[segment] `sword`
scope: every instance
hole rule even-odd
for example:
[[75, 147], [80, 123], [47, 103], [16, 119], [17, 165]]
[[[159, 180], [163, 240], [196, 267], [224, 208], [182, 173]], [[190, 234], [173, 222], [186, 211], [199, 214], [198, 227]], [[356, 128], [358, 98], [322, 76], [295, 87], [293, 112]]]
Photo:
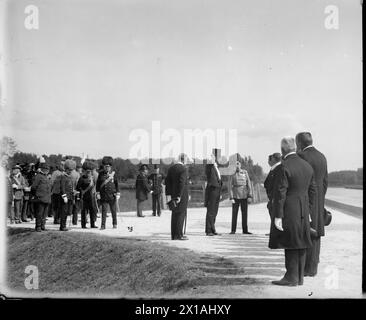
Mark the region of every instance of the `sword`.
[[187, 218], [187, 210], [185, 214], [184, 229], [184, 234], [186, 234], [186, 230]]

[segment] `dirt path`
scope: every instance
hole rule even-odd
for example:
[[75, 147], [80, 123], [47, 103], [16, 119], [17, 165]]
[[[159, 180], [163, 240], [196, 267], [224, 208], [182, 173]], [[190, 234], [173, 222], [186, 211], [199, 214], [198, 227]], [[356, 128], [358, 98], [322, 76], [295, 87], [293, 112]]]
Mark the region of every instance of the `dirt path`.
[[[322, 240], [321, 262], [319, 266], [318, 276], [314, 278], [305, 278], [304, 285], [299, 287], [279, 287], [271, 284], [271, 280], [280, 279], [284, 273], [284, 255], [283, 250], [269, 250], [268, 245], [268, 236], [264, 235], [269, 231], [269, 219], [265, 204], [258, 204], [249, 206], [249, 228], [253, 235], [242, 235], [240, 226], [241, 221], [239, 216], [237, 235], [230, 235], [231, 215], [231, 207], [221, 207], [216, 221], [217, 231], [222, 235], [213, 237], [204, 236], [205, 208], [190, 209], [188, 213], [187, 230], [188, 241], [171, 241], [170, 236], [170, 211], [164, 211], [161, 217], [153, 217], [150, 212], [144, 212], [146, 218], [137, 218], [133, 212], [118, 214], [118, 229], [112, 229], [111, 216], [107, 220], [107, 229], [103, 231], [96, 229], [81, 229], [80, 225], [71, 227], [72, 232], [87, 232], [114, 237], [130, 237], [144, 239], [173, 246], [190, 249], [203, 254], [214, 254], [234, 261], [244, 271], [239, 275], [226, 269], [224, 276], [222, 270], [217, 270], [218, 277], [227, 277], [227, 286], [215, 286], [215, 281], [209, 286], [196, 288], [183, 294], [178, 294], [172, 297], [221, 298], [346, 298], [361, 298], [362, 268], [362, 220], [355, 218], [333, 210], [333, 222], [326, 230], [327, 234]], [[48, 229], [56, 229], [51, 219], [47, 225]], [[214, 274], [215, 266], [207, 265]], [[32, 224], [24, 223], [18, 226], [29, 226]]]

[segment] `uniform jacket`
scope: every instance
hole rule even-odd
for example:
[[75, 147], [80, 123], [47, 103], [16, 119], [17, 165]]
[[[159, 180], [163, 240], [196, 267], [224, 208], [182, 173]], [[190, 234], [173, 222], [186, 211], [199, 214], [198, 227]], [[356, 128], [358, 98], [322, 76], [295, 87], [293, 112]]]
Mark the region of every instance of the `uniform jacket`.
[[51, 184], [50, 180], [46, 175], [41, 172], [35, 176], [33, 183], [31, 187], [31, 192], [34, 196], [34, 201], [36, 202], [49, 203], [51, 202]]
[[7, 202], [10, 203], [13, 201], [14, 194], [13, 192], [12, 181], [11, 177], [7, 177]]
[[186, 210], [188, 203], [188, 176], [186, 167], [182, 163], [177, 163], [169, 168], [165, 181], [166, 187], [166, 195], [170, 195], [172, 199], [180, 198], [181, 200], [178, 205], [177, 210], [178, 211]]
[[56, 171], [52, 172], [50, 182], [51, 180], [51, 185], [52, 193], [55, 194], [60, 194], [61, 192], [60, 187], [60, 183], [61, 175], [63, 175], [63, 172], [59, 170], [54, 170]]
[[277, 218], [282, 218], [282, 224], [284, 231], [280, 231], [275, 228], [273, 219], [272, 218], [269, 245], [272, 249], [282, 248], [287, 249], [302, 249], [311, 247], [310, 228], [309, 216], [312, 212], [316, 193], [313, 168], [296, 154], [292, 154], [284, 159], [280, 168], [278, 181], [274, 187], [273, 212], [273, 216]]
[[162, 193], [162, 189], [163, 177], [159, 172], [159, 174], [153, 173], [149, 175], [148, 180], [151, 181], [152, 186], [151, 189], [152, 189], [154, 194], [158, 194]]
[[96, 186], [96, 191], [100, 193], [101, 201], [110, 201], [115, 200], [115, 196], [119, 191], [118, 183], [117, 179], [113, 176], [113, 178], [107, 183], [103, 186], [102, 185], [107, 178], [108, 180], [109, 174], [104, 171], [100, 171], [97, 181]]
[[60, 192], [61, 196], [65, 196], [69, 199], [67, 200], [74, 200], [74, 188], [73, 181], [71, 175], [67, 175], [65, 172], [61, 175], [60, 176]]
[[19, 187], [17, 188], [13, 188], [14, 195], [14, 199], [17, 200], [22, 200], [24, 195], [24, 189], [27, 185], [28, 186], [27, 182], [21, 173], [20, 173], [16, 176], [12, 175], [11, 180], [12, 180], [12, 184], [15, 184]]
[[246, 199], [253, 196], [252, 188], [250, 179], [247, 171], [242, 169], [238, 172], [235, 172], [234, 174], [230, 176], [229, 186], [230, 190], [230, 199]]
[[314, 176], [316, 187], [316, 196], [314, 205], [314, 209], [313, 213], [311, 217], [311, 224], [312, 228], [316, 230], [319, 236], [324, 236], [324, 203], [326, 191], [327, 191], [328, 183], [327, 161], [324, 155], [315, 148], [314, 147], [310, 147], [299, 153], [299, 156], [306, 161], [311, 165], [314, 171]]
[[144, 201], [143, 200], [148, 200], [148, 194], [151, 190], [151, 188], [148, 182], [148, 180], [147, 176], [141, 173], [139, 173], [136, 179], [135, 188], [136, 186], [136, 199]]
[[[77, 183], [76, 190], [80, 192], [80, 198], [84, 201], [92, 201], [94, 204], [95, 198], [95, 186], [96, 182], [93, 176], [90, 178], [86, 175], [82, 174], [84, 175], [81, 175]], [[88, 186], [92, 185], [91, 186], [91, 187]]]
[[222, 181], [219, 176], [215, 167], [213, 164], [208, 164], [206, 167], [206, 175], [207, 181], [205, 193], [204, 206], [207, 207], [208, 205], [209, 200], [210, 196], [210, 190], [211, 192], [213, 188], [221, 188], [222, 186]]

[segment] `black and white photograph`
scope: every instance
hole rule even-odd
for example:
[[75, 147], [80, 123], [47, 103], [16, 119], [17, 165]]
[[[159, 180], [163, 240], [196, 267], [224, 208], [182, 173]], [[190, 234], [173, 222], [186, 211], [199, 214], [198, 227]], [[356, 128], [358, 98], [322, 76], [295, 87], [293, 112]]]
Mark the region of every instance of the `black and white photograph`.
[[[214, 315], [231, 316], [231, 299], [363, 299], [363, 103], [362, 0], [0, 0], [0, 295], [2, 299], [118, 299], [141, 302], [132, 312], [135, 316]], [[150, 299], [172, 301], [190, 300], [195, 303], [175, 308], [145, 305]], [[218, 304], [209, 304], [207, 299], [230, 299]]]

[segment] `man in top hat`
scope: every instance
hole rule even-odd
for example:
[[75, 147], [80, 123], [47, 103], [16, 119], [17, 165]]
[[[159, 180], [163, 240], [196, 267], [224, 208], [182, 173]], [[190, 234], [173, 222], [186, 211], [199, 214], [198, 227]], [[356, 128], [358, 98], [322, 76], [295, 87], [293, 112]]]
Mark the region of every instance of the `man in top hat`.
[[315, 196], [314, 172], [310, 165], [296, 154], [295, 138], [290, 137], [282, 138], [281, 145], [281, 149], [283, 157], [282, 164], [280, 168], [279, 178], [275, 186], [273, 206], [273, 214], [274, 218], [271, 224], [271, 229], [269, 243], [269, 248], [274, 249], [284, 249], [285, 253], [285, 262], [286, 272], [284, 276], [281, 280], [271, 282], [276, 285], [287, 286], [292, 286], [303, 285], [306, 251], [306, 249], [312, 246], [310, 231], [310, 217]]
[[20, 165], [16, 164], [18, 165], [13, 166], [12, 171], [12, 177], [11, 177], [14, 196], [14, 217], [10, 220], [14, 220], [17, 224], [21, 223], [21, 217], [22, 207], [24, 192], [25, 187], [27, 187], [27, 183], [25, 179], [21, 173], [21, 169]]
[[313, 246], [307, 249], [305, 269], [305, 276], [309, 276], [314, 277], [317, 273], [318, 265], [319, 261], [321, 237], [325, 235], [324, 228], [324, 207], [325, 195], [327, 190], [328, 182], [327, 161], [325, 156], [313, 146], [313, 140], [310, 132], [301, 132], [296, 135], [296, 140], [298, 155], [310, 164], [314, 171], [314, 176], [316, 187], [316, 194], [313, 212], [311, 218], [311, 227], [316, 231], [313, 235], [312, 240]]
[[99, 174], [96, 185], [97, 199], [99, 198], [102, 209], [102, 217], [101, 230], [105, 229], [107, 211], [109, 206], [112, 214], [112, 218], [113, 228], [117, 228], [117, 201], [119, 200], [120, 196], [118, 184], [116, 177], [114, 177], [115, 173], [112, 169], [113, 162], [113, 158], [108, 156], [104, 156], [102, 160], [103, 170]]
[[218, 235], [216, 231], [215, 225], [216, 217], [218, 213], [219, 204], [221, 195], [222, 181], [221, 175], [218, 166], [218, 160], [217, 149], [214, 149], [211, 159], [212, 163], [206, 164], [206, 171], [207, 183], [205, 193], [205, 206], [207, 207], [206, 218], [206, 223], [205, 232], [207, 236], [211, 236]]
[[82, 228], [86, 228], [87, 219], [86, 218], [87, 212], [89, 212], [90, 218], [90, 222], [91, 228], [98, 228], [95, 224], [97, 211], [97, 207], [95, 193], [95, 189], [96, 181], [93, 176], [94, 164], [89, 161], [85, 161], [82, 166], [83, 172], [81, 176], [78, 181], [76, 189], [80, 192], [81, 214], [81, 222]]
[[148, 169], [147, 165], [141, 165], [139, 169], [139, 173], [136, 179], [135, 187], [136, 187], [137, 210], [137, 217], [145, 217], [142, 213], [142, 203], [148, 199], [148, 194], [153, 192], [153, 190], [151, 190], [151, 186], [149, 185], [148, 178]]
[[158, 165], [156, 163], [154, 166], [154, 172], [147, 177], [152, 185], [152, 192], [153, 190], [152, 197], [152, 215], [156, 217], [156, 213], [160, 218], [161, 212], [162, 191], [163, 176], [159, 173], [160, 169]]
[[49, 167], [47, 163], [41, 162], [38, 167], [39, 171], [36, 176], [31, 187], [31, 192], [34, 196], [34, 203], [36, 220], [35, 225], [36, 232], [45, 231], [45, 224], [47, 215], [47, 211], [48, 207], [51, 202], [51, 184], [50, 180], [47, 176], [49, 172]]
[[232, 219], [231, 234], [235, 234], [237, 225], [237, 218], [240, 205], [242, 217], [242, 230], [243, 234], [252, 234], [248, 230], [248, 226], [247, 222], [248, 218], [248, 201], [251, 201], [253, 195], [251, 183], [248, 172], [244, 169], [241, 168], [241, 162], [237, 160], [236, 165], [236, 170], [234, 174], [230, 178], [229, 184], [230, 192], [230, 199], [232, 202]]
[[67, 159], [64, 164], [64, 171], [60, 178], [60, 186], [61, 198], [60, 223], [60, 231], [68, 231], [67, 227], [66, 229], [67, 216], [71, 216], [74, 204], [73, 202], [75, 197], [75, 193], [73, 181], [71, 175], [72, 171], [76, 169], [76, 162], [70, 159]]
[[178, 162], [169, 168], [165, 182], [166, 182], [166, 196], [169, 206], [170, 210], [172, 211], [171, 218], [171, 236], [172, 240], [189, 240], [183, 233], [184, 221], [186, 217], [187, 213], [188, 199], [188, 178], [187, 169], [185, 165], [187, 161], [187, 156], [184, 154], [180, 154], [178, 158]]

